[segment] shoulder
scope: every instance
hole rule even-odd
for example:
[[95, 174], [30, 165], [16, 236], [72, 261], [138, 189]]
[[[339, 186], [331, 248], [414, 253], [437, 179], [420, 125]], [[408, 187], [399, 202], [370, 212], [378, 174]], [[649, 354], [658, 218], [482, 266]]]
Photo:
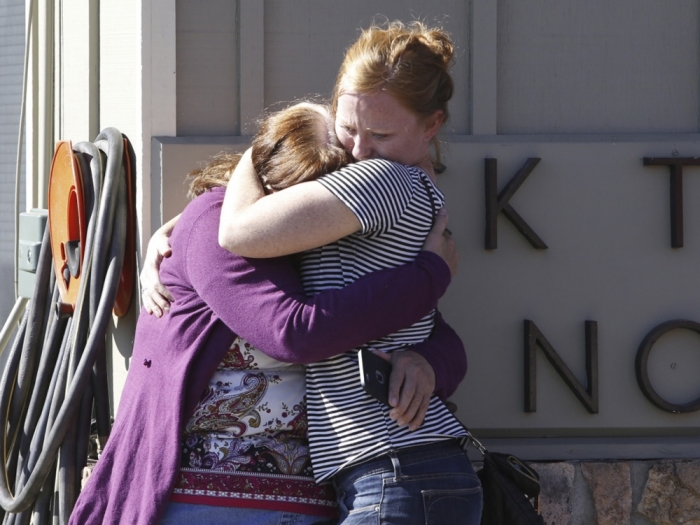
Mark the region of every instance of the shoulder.
[[412, 186], [422, 170], [417, 168], [382, 159], [368, 159], [351, 164], [337, 171], [319, 178], [318, 182], [327, 187], [346, 188], [372, 188], [376, 190], [383, 188], [395, 191], [400, 188], [408, 189]]
[[409, 176], [414, 168], [395, 162], [378, 158], [359, 161], [349, 165], [342, 169], [340, 173], [346, 171], [351, 173], [354, 172], [364, 173], [368, 176]]
[[[218, 242], [218, 232], [222, 206], [226, 188], [215, 188], [195, 198], [187, 205], [175, 227], [171, 238], [172, 256], [163, 260], [161, 268], [172, 271], [168, 276], [170, 283], [188, 283], [190, 288], [201, 294], [203, 288], [212, 282], [221, 288], [221, 277], [224, 272], [234, 273], [245, 267], [244, 260], [222, 248]], [[217, 268], [217, 272], [212, 272], [211, 268]], [[162, 273], [164, 280], [166, 271]]]
[[223, 202], [226, 188], [224, 187], [217, 187], [205, 192], [198, 196], [188, 203], [183, 212], [181, 220], [186, 218], [190, 221], [200, 216], [213, 208], [220, 207]]
[[215, 188], [214, 190], [208, 191], [189, 202], [183, 211], [173, 231], [170, 242], [174, 254], [168, 259], [179, 260], [186, 260], [192, 248], [201, 249], [202, 245], [207, 246], [215, 241], [218, 246], [218, 226], [225, 192], [225, 188]]
[[225, 193], [225, 188], [221, 187], [210, 190], [196, 197], [188, 203], [175, 227], [171, 241], [185, 233], [189, 233], [195, 228], [200, 228], [205, 227], [210, 224], [215, 224], [218, 232], [218, 224]]

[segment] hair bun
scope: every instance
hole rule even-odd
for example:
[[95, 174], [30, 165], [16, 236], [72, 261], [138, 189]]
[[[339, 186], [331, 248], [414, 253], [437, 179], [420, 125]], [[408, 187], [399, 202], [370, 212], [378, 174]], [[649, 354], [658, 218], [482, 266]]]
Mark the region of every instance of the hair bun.
[[437, 55], [441, 57], [444, 67], [450, 67], [452, 63], [454, 55], [454, 46], [450, 38], [449, 34], [438, 28], [424, 29], [422, 35], [424, 43]]
[[442, 67], [447, 69], [451, 66], [454, 56], [454, 46], [451, 40], [449, 33], [439, 27], [428, 27], [422, 22], [416, 20], [405, 26], [402, 22], [398, 21], [390, 22], [388, 29], [393, 31], [396, 35], [403, 35], [408, 38], [407, 45], [412, 40], [413, 42], [424, 46], [442, 63]]

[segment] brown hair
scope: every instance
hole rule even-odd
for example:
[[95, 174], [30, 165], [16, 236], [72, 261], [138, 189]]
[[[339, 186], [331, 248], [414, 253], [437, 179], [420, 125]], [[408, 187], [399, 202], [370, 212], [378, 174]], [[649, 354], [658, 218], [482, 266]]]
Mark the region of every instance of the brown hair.
[[[421, 118], [426, 118], [439, 110], [444, 114], [443, 124], [449, 119], [448, 102], [454, 93], [454, 86], [450, 71], [454, 55], [454, 47], [448, 33], [439, 28], [429, 28], [419, 20], [406, 25], [399, 21], [387, 22], [381, 26], [374, 24], [362, 32], [356, 42], [347, 50], [335, 84], [332, 102], [332, 108], [335, 113], [339, 96], [348, 91], [367, 94], [382, 90], [394, 97], [401, 105]], [[436, 138], [433, 142], [439, 162], [439, 148]]]
[[[322, 112], [328, 110], [323, 106], [307, 103], [301, 103], [265, 116], [260, 123], [258, 131], [252, 140], [252, 159], [255, 170], [267, 190], [277, 191], [301, 182], [312, 180], [320, 176], [337, 170], [346, 165], [352, 160], [351, 155], [341, 147], [327, 119]], [[242, 154], [219, 153], [205, 167], [189, 172], [190, 185], [188, 196], [192, 198], [214, 187], [227, 185], [230, 176], [240, 160]]]

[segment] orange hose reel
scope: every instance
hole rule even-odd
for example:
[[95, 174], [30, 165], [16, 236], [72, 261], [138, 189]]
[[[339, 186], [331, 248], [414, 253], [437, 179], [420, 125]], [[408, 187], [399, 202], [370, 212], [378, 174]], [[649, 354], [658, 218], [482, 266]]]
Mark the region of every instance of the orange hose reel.
[[[59, 141], [56, 147], [50, 172], [48, 202], [49, 207], [48, 220], [53, 258], [53, 264], [60, 295], [60, 299], [63, 304], [70, 307], [71, 312], [75, 308], [81, 281], [87, 225], [83, 195], [82, 177], [78, 160], [74, 152], [70, 141]], [[124, 260], [113, 311], [116, 316], [122, 317], [128, 310], [132, 294], [135, 271], [134, 251], [135, 253], [134, 220], [130, 163], [125, 146], [124, 167], [127, 177], [128, 206], [127, 219], [127, 235]]]
[[54, 269], [62, 303], [75, 307], [80, 286], [81, 264], [83, 259], [87, 224], [85, 214], [83, 195], [82, 179], [78, 160], [72, 149], [71, 141], [59, 141], [56, 147], [50, 172], [48, 202], [49, 206], [48, 222], [49, 226]]

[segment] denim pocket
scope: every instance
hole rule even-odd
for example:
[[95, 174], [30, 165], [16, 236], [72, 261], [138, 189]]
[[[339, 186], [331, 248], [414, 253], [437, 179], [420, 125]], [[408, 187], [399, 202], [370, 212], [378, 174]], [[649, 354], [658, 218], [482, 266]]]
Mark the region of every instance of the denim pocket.
[[366, 482], [357, 486], [352, 486], [345, 490], [337, 490], [338, 500], [340, 515], [338, 523], [353, 525], [379, 525], [379, 515], [381, 496], [381, 480], [378, 488], [369, 483], [371, 476], [360, 479]]
[[469, 474], [458, 474], [450, 472], [424, 474], [424, 475], [405, 476], [398, 480], [384, 479], [383, 496], [381, 506], [381, 523], [395, 523], [403, 525], [415, 525], [419, 524], [434, 525], [479, 525], [482, 503], [481, 488], [478, 478]]
[[346, 525], [392, 524], [397, 525], [479, 525], [482, 506], [481, 484], [466, 454], [457, 446], [450, 443], [440, 443], [430, 447], [423, 447], [402, 451], [397, 454], [397, 465], [393, 465], [390, 457], [385, 456], [340, 472], [334, 481], [338, 493], [341, 516], [339, 523]]
[[425, 525], [463, 524], [468, 525], [478, 525], [480, 521], [482, 501], [481, 487], [477, 485], [470, 488], [427, 490], [422, 491], [425, 520]]

